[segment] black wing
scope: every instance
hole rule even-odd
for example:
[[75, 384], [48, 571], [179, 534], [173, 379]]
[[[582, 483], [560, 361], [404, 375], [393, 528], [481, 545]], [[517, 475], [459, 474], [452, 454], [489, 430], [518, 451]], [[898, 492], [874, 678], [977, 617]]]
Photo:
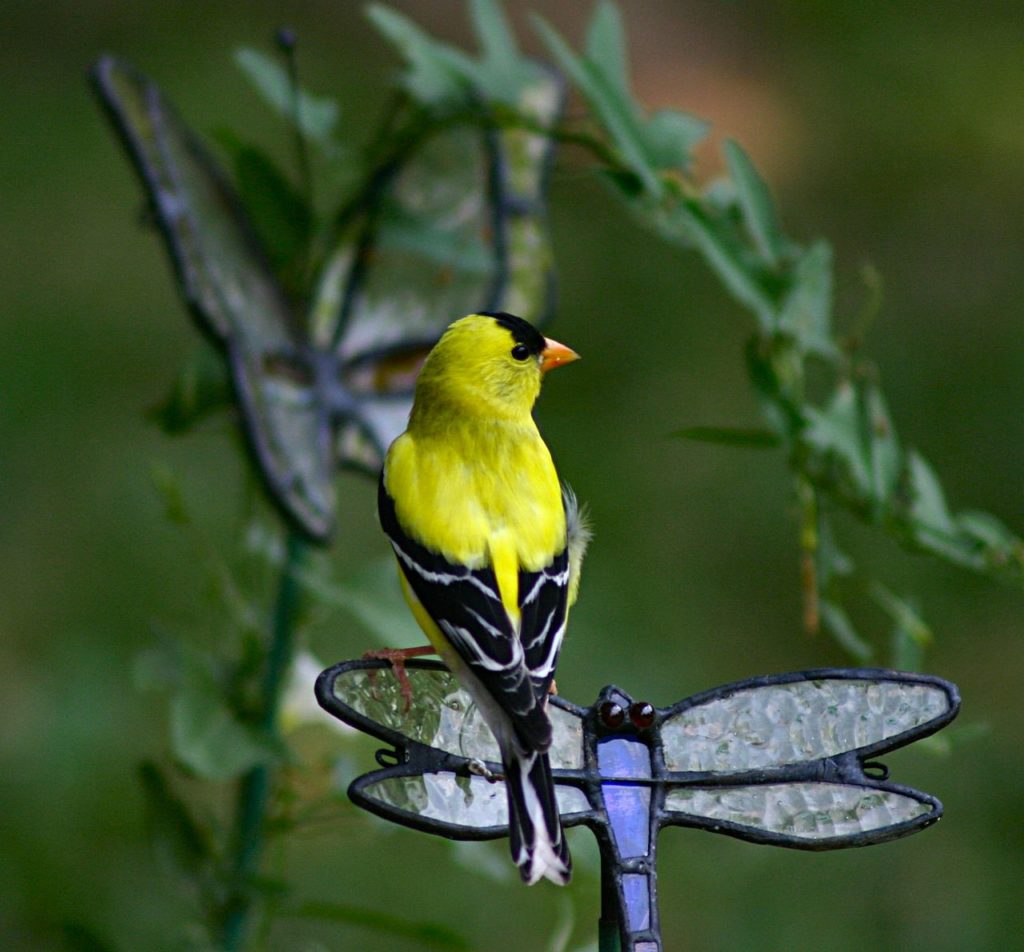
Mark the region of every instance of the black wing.
[[398, 523], [394, 502], [384, 486], [383, 474], [379, 483], [378, 506], [381, 525], [390, 540], [403, 573], [413, 592], [480, 684], [512, 720], [519, 740], [529, 750], [545, 750], [551, 745], [552, 727], [545, 711], [547, 691], [552, 678], [564, 630], [568, 579], [568, 554], [564, 549], [542, 572], [520, 572], [521, 625], [518, 636], [504, 609], [494, 573], [490, 567], [474, 570], [452, 563], [409, 537]]

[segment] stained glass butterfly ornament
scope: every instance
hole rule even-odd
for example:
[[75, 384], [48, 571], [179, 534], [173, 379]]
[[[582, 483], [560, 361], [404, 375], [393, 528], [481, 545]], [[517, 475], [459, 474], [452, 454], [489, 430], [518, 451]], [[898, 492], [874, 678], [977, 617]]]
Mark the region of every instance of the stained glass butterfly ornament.
[[[889, 781], [888, 772], [875, 758], [938, 731], [956, 717], [961, 702], [955, 685], [936, 677], [872, 669], [825, 669], [757, 678], [722, 686], [662, 708], [634, 699], [617, 687], [607, 686], [587, 709], [552, 696], [549, 709], [555, 733], [550, 759], [564, 826], [587, 825], [598, 838], [602, 861], [602, 927], [617, 930], [623, 952], [657, 952], [662, 949], [657, 902], [656, 844], [661, 827], [675, 825], [722, 833], [751, 842], [807, 850], [825, 850], [872, 845], [912, 834], [938, 821], [943, 807], [935, 797]], [[441, 663], [409, 661], [407, 669], [416, 701], [408, 706], [401, 686], [382, 660], [342, 662], [321, 673], [316, 686], [317, 701], [330, 714], [390, 746], [376, 753], [381, 769], [357, 778], [347, 792], [356, 804], [394, 823], [454, 839], [491, 839], [507, 835], [507, 804], [497, 746], [476, 705]]]
[[518, 111], [529, 123], [501, 129], [479, 122], [438, 124], [370, 174], [360, 191], [361, 203], [328, 244], [306, 294], [286, 289], [228, 177], [154, 84], [113, 57], [104, 57], [93, 66], [93, 85], [138, 174], [171, 259], [184, 300], [198, 324], [224, 355], [251, 455], [273, 500], [294, 527], [314, 542], [328, 541], [337, 518], [333, 478], [339, 466], [377, 473], [387, 446], [405, 427], [416, 373], [430, 347], [450, 321], [476, 310], [511, 311], [538, 325], [547, 318], [553, 305], [554, 277], [543, 202], [554, 145], [547, 133], [560, 115], [564, 98], [561, 81], [542, 68], [523, 59], [513, 90]]

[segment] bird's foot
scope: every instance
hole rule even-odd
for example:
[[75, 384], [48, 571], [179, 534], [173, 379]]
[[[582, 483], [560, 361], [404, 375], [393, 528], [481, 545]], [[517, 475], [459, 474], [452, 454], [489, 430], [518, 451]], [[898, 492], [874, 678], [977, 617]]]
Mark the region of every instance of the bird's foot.
[[477, 758], [471, 758], [467, 764], [467, 768], [471, 774], [482, 777], [490, 783], [494, 783], [505, 780], [505, 775], [490, 770], [483, 761]]
[[[405, 702], [404, 712], [408, 712], [412, 706], [413, 691], [405, 665], [410, 658], [418, 657], [435, 653], [435, 649], [429, 645], [403, 649], [386, 648], [378, 649], [365, 652], [361, 657], [365, 660], [377, 659], [389, 661], [392, 672], [399, 684], [401, 694]], [[376, 672], [372, 671], [368, 674], [372, 686]]]
[[549, 685], [547, 692], [549, 696], [557, 696], [558, 693], [556, 681], [553, 678]]

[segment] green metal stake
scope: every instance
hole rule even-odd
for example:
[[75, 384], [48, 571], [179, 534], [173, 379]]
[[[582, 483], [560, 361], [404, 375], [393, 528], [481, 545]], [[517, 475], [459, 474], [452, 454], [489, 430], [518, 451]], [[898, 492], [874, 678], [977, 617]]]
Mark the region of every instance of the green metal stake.
[[619, 905], [614, 878], [611, 871], [613, 864], [606, 861], [604, 845], [601, 851], [601, 912], [598, 925], [598, 952], [621, 952], [620, 941]]
[[[242, 780], [239, 793], [234, 842], [234, 889], [225, 906], [222, 948], [227, 952], [236, 952], [243, 947], [252, 903], [249, 883], [258, 870], [263, 844], [264, 823], [272, 785], [272, 769], [266, 764], [254, 767]], [[303, 536], [289, 528], [285, 555], [272, 622], [271, 642], [268, 650], [264, 690], [264, 708], [259, 723], [261, 728], [272, 736], [277, 734], [278, 716], [282, 691], [292, 658], [294, 646], [294, 624], [297, 614], [300, 592], [298, 578], [307, 549]]]

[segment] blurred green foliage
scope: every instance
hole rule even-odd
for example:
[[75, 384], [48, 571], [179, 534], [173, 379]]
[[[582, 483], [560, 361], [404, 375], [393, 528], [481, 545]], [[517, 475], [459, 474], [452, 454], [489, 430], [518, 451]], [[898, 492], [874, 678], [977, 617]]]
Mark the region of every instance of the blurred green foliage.
[[[667, 947], [789, 949], [1007, 949], [1021, 929], [1020, 757], [1021, 594], [932, 560], [911, 560], [846, 510], [890, 524], [875, 488], [911, 480], [910, 516], [998, 544], [1005, 536], [991, 519], [949, 515], [971, 505], [1022, 525], [1019, 306], [1021, 96], [1016, 55], [1024, 28], [1009, 7], [656, 4], [627, 10], [634, 81], [645, 104], [685, 106], [748, 147], [726, 149], [737, 190], [719, 208], [745, 207], [750, 251], [775, 266], [792, 251], [782, 234], [831, 236], [840, 313], [865, 310], [857, 265], [868, 257], [887, 277], [881, 315], [863, 345], [880, 369], [839, 386], [810, 424], [804, 453], [831, 461], [794, 491], [777, 454], [671, 440], [679, 428], [756, 429], [760, 412], [740, 356], [751, 327], [701, 263], [629, 224], [607, 189], [580, 173], [579, 153], [567, 150], [553, 176], [554, 220], [561, 285], [558, 333], [587, 359], [548, 387], [537, 414], [563, 474], [592, 506], [598, 533], [559, 673], [560, 690], [584, 703], [608, 680], [662, 703], [731, 678], [847, 661], [833, 642], [801, 634], [800, 558], [832, 548], [817, 577], [827, 587], [853, 562], [885, 581], [830, 626], [854, 645], [878, 646], [899, 629], [890, 656], [917, 664], [911, 646], [925, 640], [918, 612], [893, 592], [918, 592], [936, 633], [925, 667], [960, 683], [967, 721], [993, 729], [940, 759], [913, 751], [900, 755], [900, 776], [943, 797], [948, 820], [923, 836], [871, 850], [807, 857], [673, 831], [661, 843], [662, 904]], [[262, 45], [284, 18], [301, 36], [305, 86], [340, 100], [336, 141], [365, 143], [398, 62], [354, 6], [263, 7], [257, 16], [175, 2], [160, 8], [15, 9], [2, 41], [9, 137], [3, 273], [12, 319], [0, 359], [5, 659], [9, 685], [0, 928], [9, 948], [181, 948], [190, 891], [168, 891], [167, 865], [205, 877], [203, 827], [183, 818], [161, 765], [135, 768], [168, 748], [162, 696], [132, 690], [134, 658], [152, 645], [155, 623], [187, 647], [142, 668], [142, 679], [173, 685], [176, 666], [218, 644], [245, 669], [246, 647], [267, 616], [274, 544], [247, 527], [257, 502], [230, 423], [213, 416], [198, 435], [169, 442], [141, 419], [195, 346], [155, 240], [141, 240], [128, 212], [138, 196], [82, 88], [83, 67], [105, 48], [126, 55], [159, 79], [195, 127], [240, 129], [276, 156], [288, 156], [288, 135], [229, 64], [233, 48]], [[368, 748], [324, 730], [293, 733], [287, 797], [273, 819], [298, 830], [273, 848], [259, 891], [277, 911], [267, 948], [428, 948], [444, 928], [473, 949], [543, 948], [560, 928], [574, 949], [592, 940], [598, 888], [585, 832], [572, 839], [580, 871], [570, 890], [526, 889], [486, 873], [490, 847], [459, 849], [361, 817], [331, 794], [340, 749], [353, 770], [368, 765]], [[628, 171], [611, 182], [634, 200], [666, 197], [658, 169], [683, 157], [698, 126], [620, 108], [625, 55], [608, 49], [602, 73], [578, 69]], [[375, 526], [371, 483], [343, 477], [344, 542], [312, 568], [318, 581], [339, 586], [387, 553]], [[812, 288], [825, 295], [825, 246], [810, 243], [801, 256], [806, 297], [781, 313], [740, 270], [726, 286], [771, 331], [780, 323], [828, 360]], [[308, 639], [323, 661], [355, 655], [374, 642], [365, 617], [316, 598], [306, 625]], [[466, 44], [461, 3], [400, 6], [434, 36]], [[609, 41], [610, 13], [579, 43], [585, 27], [562, 5], [534, 4], [577, 49]], [[848, 500], [819, 525], [820, 478], [846, 487]], [[745, 153], [771, 182], [784, 232], [777, 232]], [[226, 812], [219, 794], [190, 786], [208, 827]], [[142, 789], [150, 789], [150, 829], [178, 831], [154, 858], [144, 815]], [[176, 701], [184, 734], [203, 695]], [[214, 668], [202, 676], [224, 686], [241, 672]], [[806, 386], [818, 397], [832, 388], [811, 369]], [[151, 462], [162, 466], [161, 494], [150, 489]], [[698, 179], [714, 161], [712, 149], [697, 156]], [[521, 37], [536, 36], [516, 3]]]

